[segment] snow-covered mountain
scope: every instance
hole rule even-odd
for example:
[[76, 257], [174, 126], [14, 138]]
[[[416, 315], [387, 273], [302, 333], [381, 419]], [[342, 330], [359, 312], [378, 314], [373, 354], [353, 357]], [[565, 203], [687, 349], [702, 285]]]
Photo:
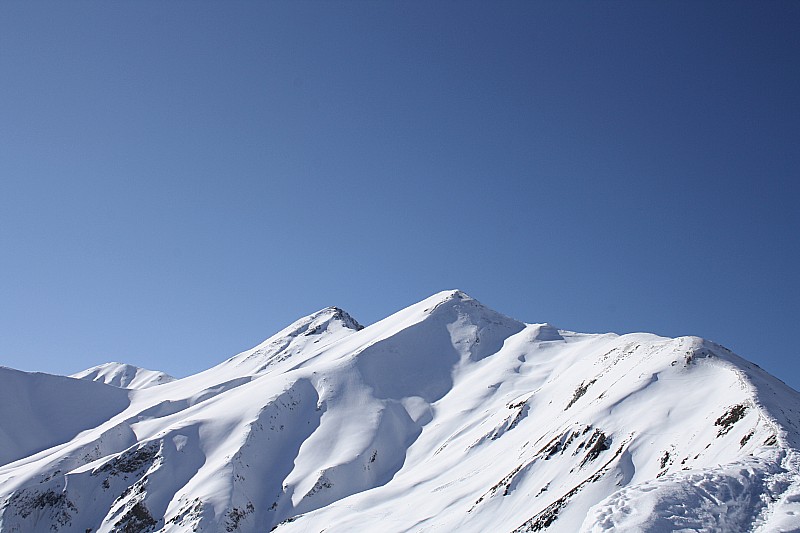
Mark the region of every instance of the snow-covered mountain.
[[543, 324], [524, 324], [491, 310], [458, 290], [435, 295], [365, 328], [339, 308], [327, 308], [295, 322], [260, 345], [199, 374], [154, 387], [125, 389], [98, 382], [0, 369], [0, 532], [206, 532], [499, 531], [800, 531], [800, 394], [718, 344], [692, 337], [666, 338], [648, 334], [578, 334]]
[[72, 378], [96, 381], [121, 388], [142, 389], [151, 387], [174, 381], [175, 378], [163, 372], [150, 370], [123, 363], [108, 362], [71, 375]]

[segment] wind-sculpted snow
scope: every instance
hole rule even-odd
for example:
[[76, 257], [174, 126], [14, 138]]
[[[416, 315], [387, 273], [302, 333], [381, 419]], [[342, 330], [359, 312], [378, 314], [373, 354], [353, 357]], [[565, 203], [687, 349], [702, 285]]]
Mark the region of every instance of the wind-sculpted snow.
[[[670, 339], [647, 334], [589, 335], [560, 330], [549, 324], [524, 324], [492, 311], [460, 291], [447, 290], [365, 328], [339, 308], [327, 308], [299, 320], [257, 346], [199, 374], [149, 388], [118, 382], [131, 390], [86, 381], [0, 369], [0, 452], [9, 456], [0, 470], [0, 532], [191, 532], [514, 531], [751, 531], [764, 532], [800, 530], [799, 393], [721, 346], [693, 337]], [[95, 375], [130, 375], [115, 368]]]

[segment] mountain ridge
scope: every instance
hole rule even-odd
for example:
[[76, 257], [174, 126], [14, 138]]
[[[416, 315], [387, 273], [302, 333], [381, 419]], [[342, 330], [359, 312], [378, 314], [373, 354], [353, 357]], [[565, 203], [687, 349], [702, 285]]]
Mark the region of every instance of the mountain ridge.
[[124, 363], [114, 362], [107, 362], [71, 375], [69, 377], [100, 382], [122, 388], [142, 389], [160, 385], [167, 382], [175, 381], [175, 378], [163, 372], [150, 370]]
[[[18, 452], [31, 452], [0, 465], [0, 531], [257, 531], [360, 530], [407, 531], [659, 531], [684, 528], [711, 531], [789, 531], [800, 528], [800, 461], [797, 454], [800, 394], [724, 347], [697, 337], [668, 338], [650, 334], [580, 334], [541, 324], [525, 324], [489, 309], [459, 290], [442, 291], [364, 328], [341, 308], [328, 307], [298, 320], [256, 346], [198, 374], [149, 388], [123, 389], [76, 379], [71, 387], [88, 398], [99, 391], [119, 398], [117, 407]], [[47, 421], [54, 399], [41, 392], [37, 418]], [[4, 377], [25, 386], [32, 377], [14, 370]], [[0, 428], [23, 423], [0, 410]]]

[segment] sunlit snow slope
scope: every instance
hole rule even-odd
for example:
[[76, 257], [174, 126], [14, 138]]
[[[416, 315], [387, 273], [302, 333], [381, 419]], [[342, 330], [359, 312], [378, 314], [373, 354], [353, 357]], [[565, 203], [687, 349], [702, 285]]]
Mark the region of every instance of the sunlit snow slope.
[[327, 308], [295, 322], [260, 345], [199, 374], [154, 387], [126, 389], [97, 382], [0, 369], [0, 532], [207, 532], [498, 531], [800, 531], [799, 393], [719, 345], [693, 337], [670, 339], [647, 334], [589, 335], [559, 330], [547, 324], [524, 324], [492, 311], [458, 290], [437, 294], [364, 329], [342, 309]]
[[138, 389], [142, 389], [167, 383], [175, 380], [175, 378], [163, 372], [144, 369], [127, 364], [111, 362], [93, 367], [70, 376], [74, 378], [96, 381], [123, 388]]

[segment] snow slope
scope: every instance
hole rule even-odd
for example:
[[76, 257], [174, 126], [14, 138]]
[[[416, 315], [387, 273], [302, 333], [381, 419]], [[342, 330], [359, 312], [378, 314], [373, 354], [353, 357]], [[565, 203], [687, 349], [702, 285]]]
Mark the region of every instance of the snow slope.
[[163, 372], [144, 369], [132, 365], [115, 362], [108, 362], [71, 375], [72, 378], [96, 381], [121, 388], [142, 389], [151, 387], [174, 381], [175, 378]]
[[[0, 409], [0, 424], [11, 450], [0, 467], [0, 531], [124, 531], [205, 532], [406, 531], [800, 531], [800, 397], [796, 391], [720, 346], [692, 336], [673, 339], [646, 334], [590, 335], [559, 330], [548, 324], [524, 324], [489, 309], [460, 291], [446, 290], [365, 328], [339, 308], [328, 308], [301, 319], [257, 346], [194, 376], [148, 388], [121, 389], [87, 381], [4, 370], [0, 374], [0, 392], [14, 386], [30, 406], [30, 416], [20, 416], [14, 408]], [[106, 398], [102, 409], [83, 411], [87, 398]], [[62, 388], [36, 385], [45, 378]]]
[[0, 367], [0, 465], [25, 457], [70, 440], [85, 430], [91, 430], [126, 408], [129, 404], [128, 395], [123, 391], [97, 383], [79, 381], [65, 377], [38, 373], [28, 373]]

